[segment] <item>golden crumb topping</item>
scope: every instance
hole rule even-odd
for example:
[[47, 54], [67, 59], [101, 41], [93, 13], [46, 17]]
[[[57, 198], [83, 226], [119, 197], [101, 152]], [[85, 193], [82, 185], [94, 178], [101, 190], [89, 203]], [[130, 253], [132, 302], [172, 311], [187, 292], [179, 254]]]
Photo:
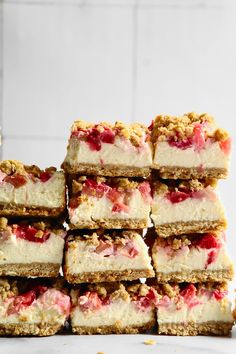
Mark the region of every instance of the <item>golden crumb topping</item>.
[[9, 280], [5, 278], [0, 278], [0, 297], [2, 300], [6, 300], [8, 298], [12, 296], [14, 296], [18, 295], [18, 292], [17, 281], [11, 280]]
[[81, 131], [82, 132], [81, 137], [86, 139], [90, 132], [96, 132], [96, 134], [101, 134], [105, 131], [109, 131], [114, 136], [119, 136], [128, 140], [136, 147], [138, 147], [144, 143], [145, 141], [149, 139], [149, 131], [147, 127], [141, 124], [137, 123], [130, 124], [126, 124], [120, 121], [115, 122], [115, 124], [110, 124], [106, 122], [101, 122], [97, 124], [90, 123], [82, 120], [78, 120], [73, 123], [71, 130], [72, 136]]
[[176, 192], [181, 191], [186, 191], [191, 192], [203, 190], [209, 186], [213, 188], [217, 187], [217, 179], [211, 178], [205, 178], [207, 179], [199, 180], [195, 179], [189, 180], [170, 180], [154, 181], [153, 184], [154, 189], [156, 194], [161, 195], [163, 195], [171, 191], [171, 192], [176, 191]]
[[46, 170], [41, 170], [38, 166], [34, 165], [29, 166], [25, 165], [21, 162], [16, 160], [2, 160], [4, 161], [0, 161], [0, 170], [4, 173], [8, 175], [15, 174], [26, 176], [27, 174], [31, 174], [31, 176], [39, 178], [42, 174], [43, 172], [47, 173], [51, 175], [55, 173], [57, 169], [55, 167], [51, 167], [44, 169]]

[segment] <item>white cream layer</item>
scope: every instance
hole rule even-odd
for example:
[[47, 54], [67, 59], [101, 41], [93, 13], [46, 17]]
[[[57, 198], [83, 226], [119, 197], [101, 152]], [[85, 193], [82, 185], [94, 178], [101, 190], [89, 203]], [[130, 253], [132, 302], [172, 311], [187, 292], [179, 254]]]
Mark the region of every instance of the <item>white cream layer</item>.
[[91, 327], [104, 326], [108, 326], [115, 325], [118, 321], [121, 328], [123, 327], [144, 325], [146, 323], [150, 322], [153, 318], [153, 310], [140, 311], [133, 303], [122, 301], [124, 300], [118, 300], [113, 302], [109, 305], [103, 307], [99, 310], [96, 311], [84, 312], [80, 310], [79, 306], [75, 307], [72, 311], [71, 316], [71, 320], [72, 326], [87, 326]]
[[225, 214], [224, 209], [218, 198], [215, 200], [211, 200], [206, 198], [200, 199], [193, 198], [189, 198], [184, 201], [177, 203], [173, 203], [166, 198], [162, 195], [157, 195], [157, 193], [154, 197], [152, 207], [152, 212], [151, 216], [155, 226], [164, 224], [168, 223], [181, 222], [202, 221], [206, 221], [225, 220]]
[[220, 248], [218, 254], [217, 252], [216, 260], [205, 268], [207, 261], [209, 252], [213, 249], [204, 249], [195, 247], [189, 248], [188, 246], [184, 246], [184, 247], [177, 251], [175, 251], [173, 256], [169, 256], [166, 251], [166, 249], [162, 247], [154, 248], [154, 251], [152, 253], [152, 257], [156, 271], [159, 272], [166, 273], [164, 274], [175, 272], [186, 272], [196, 270], [223, 270], [228, 269], [232, 267], [232, 263], [230, 259], [227, 254], [225, 247]]
[[63, 206], [65, 198], [65, 178], [63, 172], [57, 172], [54, 173], [52, 177], [48, 181], [44, 182], [39, 181], [33, 182], [29, 177], [26, 184], [21, 187], [17, 188], [10, 184], [5, 182], [0, 182], [0, 204], [8, 204], [10, 203], [22, 205], [28, 207], [34, 206], [39, 207], [54, 208], [58, 208]]
[[66, 157], [65, 162], [69, 163], [71, 167], [75, 167], [80, 164], [103, 165], [117, 165], [133, 167], [150, 167], [152, 164], [152, 148], [151, 144], [147, 142], [143, 142], [143, 147], [138, 148], [131, 144], [129, 140], [121, 138], [117, 136], [115, 140], [114, 144], [102, 143], [101, 146], [101, 150], [97, 151], [90, 150], [89, 144], [76, 138], [70, 139]]
[[0, 238], [0, 265], [7, 264], [16, 263], [20, 263], [25, 264], [34, 262], [47, 263], [52, 263], [61, 264], [62, 262], [64, 243], [64, 239], [56, 234], [51, 233], [50, 237], [46, 241], [42, 243], [38, 243], [18, 238], [13, 234], [8, 238], [4, 240]]
[[102, 219], [138, 219], [146, 219], [150, 223], [149, 215], [150, 211], [150, 204], [145, 201], [144, 200], [141, 194], [138, 190], [135, 190], [131, 196], [129, 202], [129, 212], [111, 212], [114, 205], [109, 199], [104, 196], [100, 198], [97, 198], [89, 196], [87, 200], [81, 203], [77, 208], [73, 209], [69, 209], [70, 222], [73, 224], [77, 224], [79, 222], [90, 222]]
[[[58, 290], [53, 289], [49, 289], [42, 297], [34, 301], [31, 305], [20, 310], [19, 313], [8, 315], [6, 314], [8, 301], [4, 302], [0, 299], [0, 324], [8, 323], [15, 324], [19, 323], [30, 324], [44, 323], [47, 324], [57, 324], [64, 325], [66, 318], [64, 311], [60, 307], [65, 298], [60, 294]], [[57, 300], [60, 304], [59, 299], [61, 302], [60, 306], [57, 304]], [[69, 297], [66, 302], [69, 304]]]
[[159, 324], [170, 323], [186, 323], [192, 321], [196, 323], [203, 323], [209, 321], [215, 321], [232, 322], [233, 320], [231, 310], [231, 303], [226, 299], [218, 301], [213, 298], [209, 300], [207, 296], [202, 296], [198, 298], [202, 303], [191, 308], [185, 304], [180, 309], [176, 309], [176, 305], [173, 301], [169, 308], [159, 307], [157, 311], [158, 321]]
[[220, 147], [219, 142], [215, 142], [206, 146], [208, 147], [199, 151], [199, 152], [194, 150], [194, 146], [184, 150], [174, 146], [170, 146], [168, 142], [158, 142], [155, 148], [153, 164], [158, 167], [163, 166], [179, 167], [190, 168], [199, 168], [197, 167], [206, 168], [228, 168], [229, 158], [222, 150]]
[[111, 255], [105, 257], [95, 252], [96, 246], [92, 245], [88, 242], [84, 241], [79, 242], [77, 241], [72, 242], [72, 246], [70, 247], [71, 243], [69, 243], [69, 248], [66, 254], [66, 265], [68, 269], [71, 274], [77, 274], [85, 272], [91, 272], [111, 270], [118, 271], [123, 271], [128, 269], [152, 270], [151, 261], [150, 257], [148, 255], [148, 248], [139, 234], [132, 239], [135, 247], [138, 250], [139, 254], [133, 258], [131, 258], [121, 255]]

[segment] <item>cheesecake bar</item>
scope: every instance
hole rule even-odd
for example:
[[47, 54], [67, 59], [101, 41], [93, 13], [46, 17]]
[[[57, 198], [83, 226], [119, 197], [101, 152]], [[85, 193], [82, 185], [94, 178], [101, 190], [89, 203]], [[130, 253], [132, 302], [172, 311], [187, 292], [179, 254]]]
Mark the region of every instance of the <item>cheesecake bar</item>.
[[125, 231], [118, 231], [98, 230], [95, 232], [83, 231], [69, 236], [66, 243], [64, 271], [64, 276], [69, 283], [102, 282], [126, 280], [133, 280], [143, 278], [154, 277], [154, 272], [151, 263], [151, 259], [148, 254], [148, 249], [141, 235], [137, 232], [133, 230]]
[[154, 195], [151, 216], [157, 232], [160, 237], [165, 237], [191, 233], [201, 233], [215, 231], [221, 231], [225, 229], [226, 225], [225, 211], [215, 191], [215, 180], [210, 179], [203, 181], [196, 180], [182, 181], [175, 181], [175, 180], [163, 182], [154, 182]]
[[156, 289], [160, 298], [157, 306], [158, 328], [158, 334], [181, 335], [187, 336], [196, 335], [228, 335], [232, 329], [233, 323], [233, 318], [231, 310], [231, 304], [227, 297], [227, 288], [226, 283], [199, 283], [195, 284], [191, 283], [187, 283], [175, 284], [171, 283], [169, 284], [157, 285]]
[[150, 140], [150, 131], [144, 126], [138, 123], [127, 125], [121, 122], [117, 122], [112, 125], [105, 123], [93, 124], [80, 120], [73, 123], [67, 149], [67, 154], [62, 166], [64, 170], [70, 174], [83, 174], [109, 176], [142, 177], [149, 176], [152, 163], [152, 146]]
[[157, 237], [152, 248], [152, 257], [158, 283], [173, 282], [197, 282], [216, 281], [220, 282], [233, 279], [233, 265], [227, 253], [225, 241], [225, 234], [222, 232], [212, 233], [196, 234], [187, 235], [164, 238]]
[[6, 218], [2, 217], [0, 219], [0, 276], [21, 276], [30, 277], [34, 276], [41, 277], [57, 277], [62, 263], [64, 244], [64, 240], [66, 233], [62, 226], [50, 224], [42, 221], [32, 222], [22, 220], [15, 222], [9, 222]]
[[150, 186], [149, 182], [145, 181], [140, 182], [126, 178], [116, 178], [94, 177], [94, 178], [83, 176], [75, 178], [73, 176], [72, 182], [69, 187], [69, 220], [70, 228], [75, 229], [80, 229], [84, 228], [93, 229], [99, 228], [114, 229], [127, 228], [132, 229], [136, 229], [148, 227], [150, 223], [149, 213], [152, 199]]
[[151, 134], [152, 142], [154, 145], [154, 151], [153, 168], [158, 170], [162, 178], [172, 179], [211, 178], [226, 178], [228, 173], [229, 158], [231, 146], [231, 139], [227, 132], [217, 127], [213, 118], [207, 114], [189, 113], [179, 117], [162, 115], [156, 117], [150, 128], [152, 132]]
[[62, 171], [58, 171], [53, 166], [44, 170], [40, 170], [37, 166], [27, 166], [18, 161], [11, 160], [0, 161], [0, 216], [29, 216], [52, 217], [56, 217], [60, 215], [64, 212], [66, 205], [66, 190], [64, 173]]
[[71, 291], [72, 306], [71, 315], [71, 324], [73, 333], [78, 334], [92, 334], [129, 333], [133, 334], [138, 333], [144, 333], [155, 325], [155, 306], [158, 300], [156, 292], [152, 287], [140, 283], [128, 285], [115, 282], [110, 283], [92, 284], [82, 285], [77, 289]]
[[13, 278], [9, 279], [4, 278], [0, 278], [0, 335], [23, 336], [47, 336], [55, 334], [63, 328], [66, 320], [69, 316], [70, 310], [70, 298], [67, 294], [66, 290], [59, 285], [55, 283], [33, 280], [17, 280]]

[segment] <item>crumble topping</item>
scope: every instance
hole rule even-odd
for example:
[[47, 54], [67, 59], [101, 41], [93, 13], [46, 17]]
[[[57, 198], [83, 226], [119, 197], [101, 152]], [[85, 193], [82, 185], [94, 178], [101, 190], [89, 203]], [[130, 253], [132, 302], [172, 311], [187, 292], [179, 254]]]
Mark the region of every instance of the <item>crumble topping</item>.
[[34, 165], [29, 166], [25, 165], [21, 162], [16, 160], [4, 160], [0, 162], [0, 170], [8, 175], [13, 174], [17, 174], [25, 176], [30, 173], [32, 176], [40, 178], [43, 172], [50, 174], [50, 175], [56, 172], [57, 169], [55, 167], [51, 167], [44, 169], [46, 170], [41, 170], [38, 166]]
[[8, 226], [8, 219], [4, 217], [0, 217], [0, 231], [4, 231], [7, 230]]
[[[147, 127], [141, 124], [137, 123], [130, 124], [126, 124], [120, 121], [115, 122], [113, 125], [105, 122], [102, 122], [98, 124], [89, 123], [82, 120], [78, 120], [73, 123], [71, 130], [72, 136], [79, 131], [86, 133], [87, 130], [95, 130], [99, 133], [102, 134], [107, 130], [111, 131], [115, 136], [119, 136], [129, 140], [133, 146], [138, 147], [143, 143], [143, 137], [149, 138], [149, 131]], [[111, 141], [112, 143], [112, 138]]]
[[[215, 123], [214, 118], [206, 113], [200, 114], [195, 113], [191, 112], [178, 117], [176, 116], [160, 115], [156, 117], [154, 121], [151, 135], [151, 139], [154, 144], [158, 141], [175, 140], [173, 141], [181, 140], [186, 142], [193, 136], [195, 132], [196, 126], [201, 126], [202, 131], [206, 137], [211, 138], [216, 141], [225, 141], [229, 138], [229, 134], [224, 130], [220, 128], [215, 128]], [[210, 124], [211, 129], [208, 129]]]
[[14, 280], [14, 281], [6, 279], [7, 278], [0, 278], [0, 298], [2, 298], [2, 300], [5, 300], [10, 297], [18, 295], [18, 292], [17, 281]]
[[165, 194], [169, 191], [173, 191], [178, 192], [179, 188], [181, 190], [186, 190], [192, 192], [196, 191], [200, 191], [210, 186], [214, 189], [217, 185], [217, 179], [209, 178], [208, 179], [200, 180], [195, 179], [189, 180], [170, 180], [154, 181], [153, 183], [154, 189], [157, 194]]

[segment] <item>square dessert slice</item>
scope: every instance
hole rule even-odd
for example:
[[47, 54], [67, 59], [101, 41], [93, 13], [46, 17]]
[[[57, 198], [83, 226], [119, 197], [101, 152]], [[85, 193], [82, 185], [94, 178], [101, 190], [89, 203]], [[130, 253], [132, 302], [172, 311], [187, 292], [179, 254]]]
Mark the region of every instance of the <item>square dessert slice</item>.
[[64, 212], [66, 205], [66, 190], [64, 173], [61, 171], [56, 171], [56, 168], [51, 167], [41, 171], [37, 166], [27, 166], [18, 161], [11, 160], [0, 161], [0, 216], [25, 216], [56, 217], [60, 215]]
[[164, 238], [157, 237], [152, 248], [152, 257], [157, 278], [157, 283], [174, 282], [194, 282], [216, 281], [220, 282], [233, 279], [233, 265], [227, 253], [225, 241], [225, 234], [222, 232], [212, 233], [196, 234], [187, 235]]
[[133, 333], [144, 333], [152, 328], [155, 323], [155, 306], [158, 300], [156, 292], [153, 288], [144, 284], [136, 283], [131, 285], [113, 282], [107, 283], [81, 285], [78, 289], [72, 289], [71, 294], [72, 303], [71, 318], [72, 332], [78, 334], [86, 334]]
[[25, 336], [47, 336], [55, 334], [60, 331], [63, 327], [67, 318], [69, 317], [70, 309], [70, 298], [67, 294], [67, 292], [59, 282], [54, 283], [42, 280], [11, 279], [0, 278], [0, 335]]
[[22, 276], [29, 277], [33, 276], [42, 277], [57, 277], [62, 263], [64, 244], [64, 239], [66, 235], [64, 228], [60, 225], [39, 221], [21, 221], [9, 222], [6, 218], [0, 217], [0, 276], [6, 275], [11, 276]]
[[157, 285], [156, 290], [161, 297], [157, 306], [158, 330], [158, 334], [181, 335], [191, 336], [192, 335], [228, 335], [232, 329], [233, 323], [233, 318], [231, 310], [231, 304], [227, 297], [227, 288], [226, 283], [198, 283], [194, 284], [190, 283], [175, 284], [171, 283], [169, 284]]
[[127, 280], [133, 280], [143, 278], [154, 277], [155, 274], [151, 265], [151, 259], [148, 254], [148, 248], [140, 234], [135, 231], [116, 231], [98, 230], [94, 232], [83, 231], [78, 234], [78, 232], [68, 237], [66, 245], [64, 271], [64, 275], [67, 281], [71, 283], [100, 282]]
[[176, 181], [172, 180], [164, 183], [158, 182], [154, 182], [154, 196], [152, 206], [152, 212], [151, 216], [157, 232], [160, 237], [167, 237], [173, 235], [177, 235], [191, 233], [201, 233], [215, 231], [221, 231], [225, 229], [226, 225], [226, 221], [224, 209], [215, 191], [215, 180], [210, 180], [200, 181], [196, 180], [182, 181]]
[[150, 128], [152, 131], [151, 135], [154, 146], [154, 153], [153, 168], [158, 169], [161, 177], [170, 179], [211, 178], [226, 178], [228, 171], [229, 158], [231, 145], [231, 140], [227, 132], [221, 129], [216, 126], [212, 117], [207, 114], [188, 113], [180, 117], [170, 116], [157, 116]]
[[75, 121], [72, 127], [67, 150], [67, 154], [62, 166], [64, 170], [70, 174], [83, 174], [109, 176], [142, 177], [150, 175], [150, 170], [152, 163], [152, 146], [150, 140], [150, 132], [146, 127], [138, 123], [127, 125], [121, 122], [117, 122], [113, 125], [105, 123], [93, 124], [81, 120]]
[[73, 178], [69, 190], [69, 222], [72, 229], [79, 228], [77, 229], [88, 228], [88, 229], [103, 228], [118, 229], [123, 228], [136, 229], [148, 227], [150, 222], [149, 214], [151, 201], [152, 201], [150, 184], [146, 181], [140, 182], [126, 178], [122, 178], [88, 177], [82, 176], [77, 178]]

